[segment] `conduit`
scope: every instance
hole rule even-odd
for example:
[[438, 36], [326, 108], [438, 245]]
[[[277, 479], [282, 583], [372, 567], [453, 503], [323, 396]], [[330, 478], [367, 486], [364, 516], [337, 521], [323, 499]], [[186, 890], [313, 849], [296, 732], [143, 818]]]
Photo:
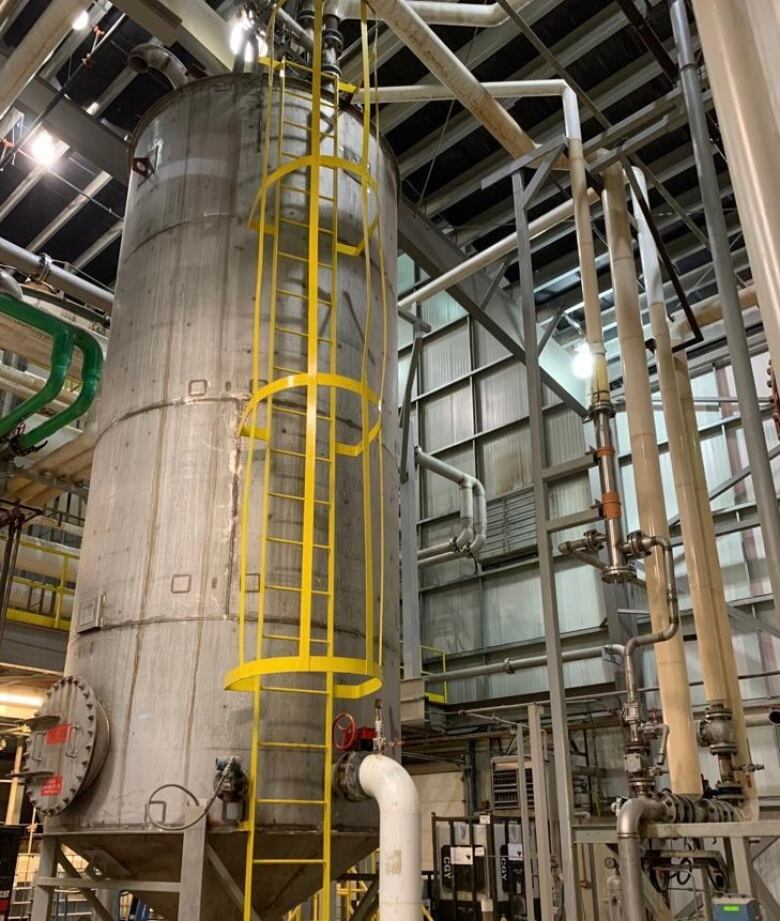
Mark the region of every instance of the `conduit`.
[[108, 314], [112, 311], [114, 297], [110, 291], [93, 284], [54, 264], [47, 256], [33, 253], [3, 238], [0, 238], [0, 264], [10, 265], [34, 281], [48, 284], [81, 302], [88, 304]]
[[475, 557], [485, 540], [487, 529], [487, 505], [484, 485], [477, 478], [422, 451], [419, 447], [415, 447], [414, 456], [418, 466], [443, 477], [458, 485], [459, 489], [460, 515], [460, 532], [449, 541], [423, 548], [417, 554], [418, 565], [427, 566], [467, 556]]
[[71, 29], [72, 20], [84, 7], [84, 0], [52, 0], [10, 55], [0, 73], [0, 119], [6, 114], [29, 82], [33, 79], [41, 67]]
[[[409, 0], [408, 5], [422, 21], [428, 24], [487, 28], [500, 26], [509, 19], [508, 15], [499, 3], [486, 4], [451, 2], [444, 0]], [[359, 19], [361, 15], [361, 0], [339, 0], [339, 16], [343, 19]], [[378, 18], [393, 25], [380, 10], [379, 5], [372, 0], [372, 5], [367, 7], [367, 17]], [[511, 5], [515, 12], [522, 10], [532, 0], [511, 0]]]
[[[656, 361], [683, 541], [684, 553], [706, 699], [708, 703], [725, 703], [730, 709], [740, 765], [750, 762], [743, 709], [720, 565], [712, 566], [712, 560], [717, 558], [715, 530], [708, 497], [705, 508], [698, 501], [697, 480], [691, 467], [703, 466], [696, 419], [692, 403], [684, 420], [677, 382], [687, 375], [687, 361], [682, 354], [673, 352], [663, 293], [663, 286], [655, 244], [641, 210], [635, 206], [634, 214], [637, 224], [641, 259], [653, 333], [656, 343]], [[748, 796], [756, 797], [756, 786], [743, 778], [743, 788]], [[647, 189], [641, 169], [634, 172], [647, 201]], [[686, 388], [686, 399], [691, 399], [689, 379]], [[675, 366], [679, 354], [679, 371]]]
[[[617, 327], [620, 345], [634, 475], [640, 526], [644, 533], [668, 540], [669, 535], [641, 317], [637, 280], [632, 248], [623, 168], [616, 164], [605, 171], [603, 202], [615, 301]], [[699, 795], [702, 791], [687, 672], [682, 637], [678, 632], [672, 639], [656, 646], [655, 651], [664, 720], [669, 727], [668, 759], [672, 790], [677, 793]], [[653, 554], [646, 562], [645, 571], [651, 623], [654, 632], [662, 630], [668, 621], [665, 577], [661, 555]]]

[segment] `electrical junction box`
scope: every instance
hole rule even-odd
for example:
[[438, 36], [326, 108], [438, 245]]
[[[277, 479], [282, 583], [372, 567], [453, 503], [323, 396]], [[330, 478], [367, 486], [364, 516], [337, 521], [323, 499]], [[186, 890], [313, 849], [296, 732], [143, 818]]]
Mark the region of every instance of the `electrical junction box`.
[[712, 905], [714, 921], [759, 921], [760, 916], [758, 902], [752, 898], [740, 896], [724, 896], [712, 898]]

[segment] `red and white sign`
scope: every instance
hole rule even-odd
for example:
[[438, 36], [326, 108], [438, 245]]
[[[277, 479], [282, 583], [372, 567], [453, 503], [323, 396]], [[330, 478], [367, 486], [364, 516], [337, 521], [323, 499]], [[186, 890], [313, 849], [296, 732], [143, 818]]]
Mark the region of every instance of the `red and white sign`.
[[63, 785], [63, 779], [61, 775], [54, 775], [46, 780], [41, 787], [41, 796], [48, 797], [58, 796], [61, 794]]
[[55, 726], [48, 730], [45, 735], [45, 745], [50, 746], [64, 744], [69, 740], [72, 729], [72, 724], [63, 723]]

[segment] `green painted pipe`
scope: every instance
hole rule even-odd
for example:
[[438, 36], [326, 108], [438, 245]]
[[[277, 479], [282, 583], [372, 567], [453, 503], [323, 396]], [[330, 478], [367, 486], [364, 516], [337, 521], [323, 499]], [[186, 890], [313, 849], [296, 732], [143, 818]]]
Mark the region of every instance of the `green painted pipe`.
[[42, 389], [19, 405], [11, 412], [0, 420], [0, 438], [4, 437], [26, 419], [55, 399], [62, 389], [72, 357], [76, 330], [47, 313], [29, 304], [17, 300], [9, 295], [0, 293], [0, 312], [27, 325], [37, 329], [52, 337], [52, 347], [49, 377]]
[[22, 453], [28, 451], [41, 441], [47, 438], [72, 421], [87, 412], [95, 397], [101, 376], [103, 360], [102, 350], [96, 340], [84, 330], [74, 329], [76, 346], [82, 351], [84, 358], [82, 365], [82, 384], [76, 400], [68, 407], [17, 438], [14, 446]]

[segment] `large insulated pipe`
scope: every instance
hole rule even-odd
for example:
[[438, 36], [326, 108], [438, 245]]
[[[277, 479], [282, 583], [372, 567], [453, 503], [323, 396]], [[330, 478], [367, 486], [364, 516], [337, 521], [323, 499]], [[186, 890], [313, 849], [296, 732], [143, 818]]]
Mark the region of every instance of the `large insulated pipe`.
[[[692, 490], [695, 501], [709, 580], [712, 586], [714, 604], [725, 604], [721, 565], [718, 555], [716, 538], [687, 360], [683, 351], [674, 352], [675, 382], [680, 403], [682, 431], [684, 435]], [[719, 611], [719, 617], [726, 621], [722, 630], [717, 632], [721, 655], [718, 663], [724, 672], [722, 677], [709, 674], [713, 683], [708, 689], [704, 669], [705, 654], [701, 649], [702, 635], [697, 622], [697, 634], [702, 662], [702, 677], [705, 681], [705, 694], [709, 705], [722, 698], [731, 711], [731, 726], [736, 752], [737, 766], [751, 764], [750, 752], [741, 695], [727, 614]], [[752, 775], [738, 771], [737, 778], [747, 799], [746, 808], [755, 816], [758, 806], [756, 785]], [[724, 683], [723, 697], [717, 697]]]
[[29, 82], [34, 78], [40, 68], [71, 29], [73, 17], [86, 7], [85, 0], [52, 0], [13, 51], [0, 71], [0, 119], [6, 114]]
[[[684, 420], [677, 384], [677, 376], [658, 256], [652, 235], [640, 208], [635, 203], [634, 214], [637, 224], [641, 259], [653, 333], [656, 343], [656, 363], [681, 526], [689, 590], [697, 636], [701, 671], [708, 703], [725, 703], [731, 711], [733, 732], [744, 744], [737, 743], [739, 763], [746, 764], [749, 760], [742, 702], [738, 689], [737, 670], [720, 566], [710, 564], [718, 558], [714, 524], [708, 499], [706, 507], [700, 507], [692, 465], [704, 470], [695, 414], [690, 406], [692, 417]], [[634, 172], [647, 201], [647, 190], [641, 169]], [[755, 786], [742, 784], [748, 795], [755, 795]], [[695, 435], [689, 438], [687, 429], [692, 426]]]
[[151, 70], [157, 72], [167, 79], [173, 89], [182, 88], [189, 80], [186, 67], [170, 50], [155, 42], [147, 42], [134, 47], [128, 57], [128, 67], [136, 73], [144, 73]]
[[[547, 655], [538, 655], [512, 659], [508, 657], [499, 661], [477, 666], [462, 668], [434, 674], [427, 674], [423, 676], [425, 684], [439, 684], [471, 679], [477, 677], [500, 673], [513, 674], [518, 671], [530, 668], [547, 666]], [[560, 658], [564, 662], [582, 661], [587, 659], [602, 658], [604, 651], [604, 646], [599, 646], [563, 651]]]
[[[723, 306], [718, 295], [715, 295], [690, 306], [697, 324], [701, 328], [721, 321], [723, 317]], [[670, 333], [675, 343], [683, 342], [689, 338], [692, 333], [690, 323], [685, 315], [681, 314], [672, 322]], [[739, 298], [740, 306], [743, 312], [758, 305], [758, 298], [757, 289], [753, 284], [739, 290]]]
[[777, 51], [780, 46], [780, 21], [777, 4], [763, 0], [726, 1], [693, 0], [696, 22], [734, 189], [769, 346], [775, 367], [780, 368], [780, 186], [777, 160], [780, 149], [780, 62]]
[[433, 31], [406, 0], [372, 0], [372, 6], [377, 17], [386, 23], [404, 43], [441, 83], [449, 87], [463, 106], [476, 118], [513, 158], [520, 158], [535, 148], [534, 142], [520, 127], [514, 119], [480, 83], [463, 63]]
[[46, 256], [33, 253], [4, 238], [0, 238], [0, 264], [9, 265], [28, 276], [31, 280], [48, 284], [74, 298], [109, 314], [113, 306], [113, 293], [92, 283], [56, 265]]
[[336, 784], [349, 799], [373, 798], [377, 803], [379, 811], [379, 911], [382, 921], [419, 921], [421, 910], [421, 860], [419, 796], [414, 781], [400, 763], [382, 754], [357, 752], [346, 757], [339, 766]]
[[[443, 25], [482, 28], [496, 27], [507, 21], [508, 15], [499, 3], [486, 4], [450, 2], [446, 0], [409, 0], [408, 6], [426, 23], [433, 25]], [[339, 14], [342, 19], [359, 19], [361, 15], [361, 0], [339, 0]], [[379, 10], [376, 3], [366, 8], [367, 16], [389, 22]], [[511, 0], [511, 5], [516, 13], [529, 4], [530, 0]]]
[[[640, 527], [644, 533], [668, 540], [669, 536], [644, 339], [622, 166], [616, 165], [605, 170], [603, 201], [621, 355]], [[668, 761], [672, 788], [675, 793], [700, 795], [702, 790], [683, 642], [678, 632], [672, 639], [655, 647], [655, 651], [664, 721], [669, 727]], [[668, 620], [665, 574], [660, 554], [652, 554], [646, 562], [646, 580], [651, 622], [654, 632], [663, 629]]]
[[[685, 0], [671, 0], [671, 17], [679, 62], [681, 83], [689, 120], [695, 160], [701, 188], [703, 205], [718, 290], [723, 309], [723, 320], [741, 415], [746, 448], [754, 485], [757, 509], [766, 556], [768, 574], [775, 603], [775, 618], [780, 622], [780, 512], [763, 427], [732, 262], [728, 235], [720, 198], [719, 188], [706, 119], [702, 88], [692, 43]], [[752, 94], [741, 101], [749, 107]], [[776, 166], [771, 182], [777, 185]]]

